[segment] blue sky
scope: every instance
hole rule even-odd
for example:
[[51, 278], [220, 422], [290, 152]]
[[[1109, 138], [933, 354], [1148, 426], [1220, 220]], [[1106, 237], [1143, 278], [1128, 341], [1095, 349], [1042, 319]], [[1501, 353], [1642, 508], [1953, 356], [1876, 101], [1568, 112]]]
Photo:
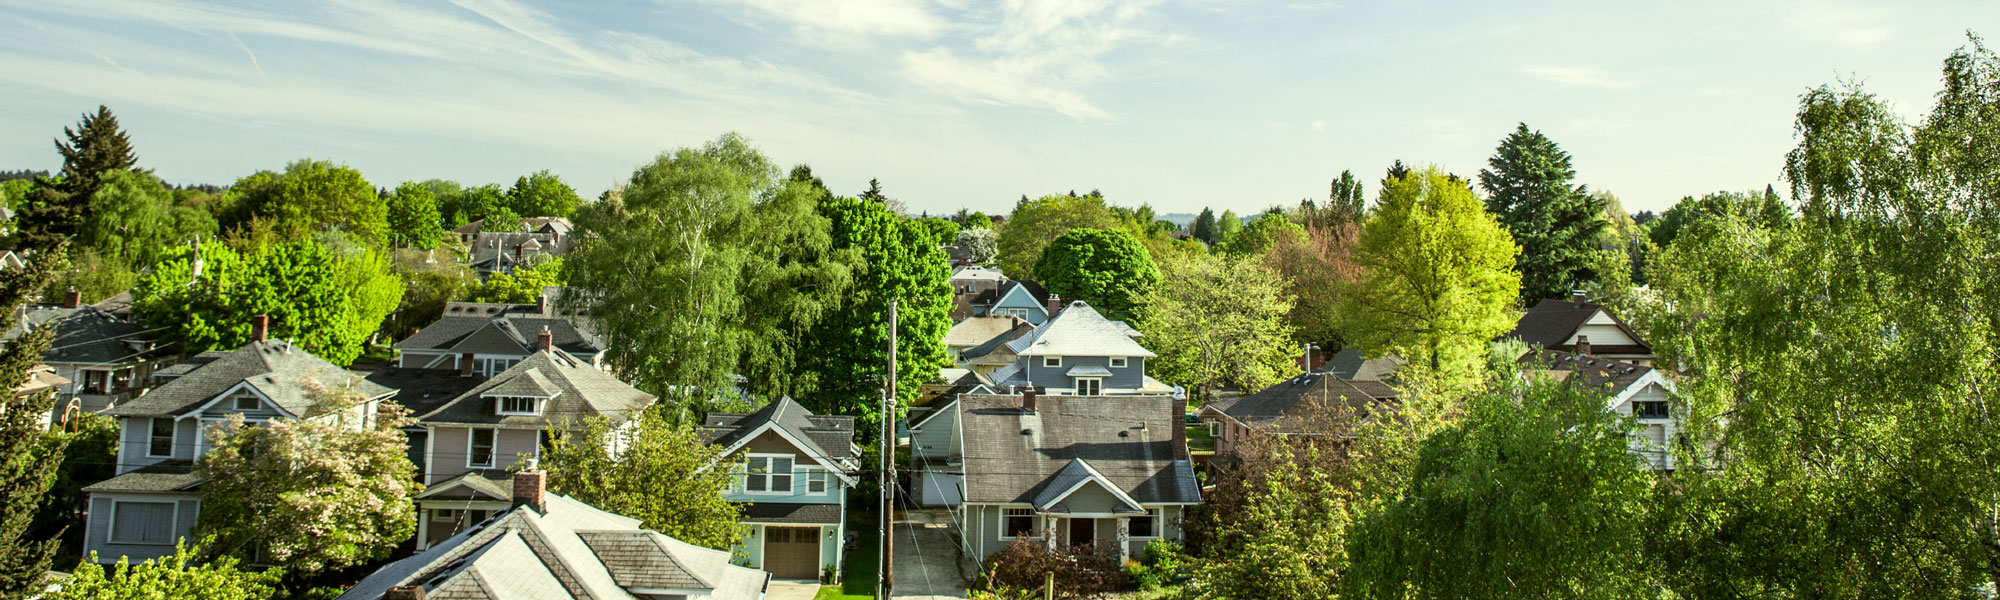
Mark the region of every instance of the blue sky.
[[660, 152], [741, 131], [781, 164], [808, 163], [841, 193], [858, 193], [873, 176], [914, 211], [1007, 210], [1018, 196], [1100, 188], [1115, 202], [1183, 213], [1209, 206], [1246, 213], [1326, 193], [1329, 179], [1350, 168], [1372, 185], [1393, 158], [1473, 176], [1517, 121], [1544, 131], [1574, 155], [1580, 182], [1618, 194], [1630, 210], [1662, 209], [1683, 195], [1777, 183], [1798, 95], [1813, 86], [1853, 77], [1915, 119], [1928, 109], [1943, 57], [1965, 43], [1965, 30], [2000, 25], [2000, 1], [1802, 2], [1715, 1], [1577, 2], [1034, 0], [713, 0], [628, 2], [478, 0], [211, 3], [182, 0], [0, 0], [0, 169], [60, 167], [49, 141], [96, 103], [111, 105], [133, 137], [143, 164], [170, 181], [222, 183], [302, 157], [333, 159], [361, 169], [376, 185], [431, 178], [504, 183], [531, 171], [551, 168], [588, 196], [612, 186]]

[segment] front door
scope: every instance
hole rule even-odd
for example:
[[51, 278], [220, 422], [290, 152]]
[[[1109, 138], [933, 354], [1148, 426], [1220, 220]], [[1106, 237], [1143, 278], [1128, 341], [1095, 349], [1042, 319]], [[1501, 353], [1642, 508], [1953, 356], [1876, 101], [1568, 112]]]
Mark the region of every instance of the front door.
[[784, 579], [817, 579], [819, 575], [820, 539], [820, 528], [812, 527], [765, 527], [764, 569], [774, 577]]
[[1075, 546], [1087, 545], [1095, 543], [1095, 519], [1073, 518], [1068, 520], [1069, 524], [1069, 544]]

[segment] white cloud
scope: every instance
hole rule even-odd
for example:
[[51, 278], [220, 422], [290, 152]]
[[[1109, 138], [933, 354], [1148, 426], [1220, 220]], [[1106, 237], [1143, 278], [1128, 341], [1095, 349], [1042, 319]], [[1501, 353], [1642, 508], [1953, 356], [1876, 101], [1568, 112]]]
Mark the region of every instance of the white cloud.
[[1112, 119], [1113, 115], [1088, 98], [1082, 90], [1108, 76], [1103, 57], [1116, 49], [1137, 42], [1170, 42], [1178, 38], [1147, 32], [1134, 24], [1156, 0], [1007, 0], [993, 23], [960, 23], [960, 29], [989, 32], [973, 38], [969, 49], [941, 46], [902, 54], [905, 75], [914, 81], [966, 101], [1053, 110], [1076, 119]]
[[1316, 132], [1324, 132], [1326, 128], [1326, 124], [1324, 120], [1315, 120], [1311, 122], [1311, 128]]
[[754, 10], [758, 16], [790, 24], [796, 34], [824, 41], [832, 37], [880, 36], [929, 38], [951, 26], [946, 20], [935, 13], [925, 0], [709, 0], [715, 4], [739, 5]]
[[1626, 89], [1633, 86], [1632, 82], [1612, 76], [1593, 68], [1548, 66], [1530, 66], [1520, 69], [1521, 73], [1544, 80], [1564, 85], [1613, 89]]

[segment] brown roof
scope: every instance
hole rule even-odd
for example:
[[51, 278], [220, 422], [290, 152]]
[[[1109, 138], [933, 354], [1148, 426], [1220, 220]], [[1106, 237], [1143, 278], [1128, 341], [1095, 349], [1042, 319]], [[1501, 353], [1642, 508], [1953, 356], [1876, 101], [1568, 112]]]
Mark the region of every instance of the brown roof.
[[1572, 349], [1567, 342], [1584, 325], [1600, 311], [1611, 317], [1617, 327], [1632, 339], [1640, 341], [1637, 345], [1623, 346], [1594, 346], [1593, 352], [1623, 354], [1652, 354], [1651, 346], [1614, 314], [1602, 306], [1585, 302], [1575, 302], [1553, 299], [1544, 299], [1522, 314], [1515, 329], [1504, 337], [1516, 338], [1534, 347]]

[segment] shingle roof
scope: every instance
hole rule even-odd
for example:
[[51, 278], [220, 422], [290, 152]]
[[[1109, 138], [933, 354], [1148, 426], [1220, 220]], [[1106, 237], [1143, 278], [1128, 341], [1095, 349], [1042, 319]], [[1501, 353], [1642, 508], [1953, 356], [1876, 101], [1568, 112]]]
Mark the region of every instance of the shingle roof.
[[1077, 300], [1070, 303], [1059, 313], [1031, 331], [1006, 344], [1019, 356], [1108, 356], [1153, 357], [1157, 355], [1137, 343], [1136, 339], [1140, 334], [1124, 322], [1107, 319], [1083, 301]]
[[1340, 350], [1322, 364], [1323, 371], [1343, 379], [1356, 380], [1383, 380], [1392, 379], [1394, 375], [1406, 362], [1399, 357], [1390, 354], [1369, 360], [1357, 347], [1349, 346]]
[[393, 390], [363, 379], [283, 340], [268, 340], [248, 344], [232, 352], [218, 356], [204, 353], [206, 363], [195, 367], [138, 397], [107, 410], [105, 414], [116, 417], [158, 417], [179, 416], [197, 409], [239, 384], [246, 384], [296, 417], [309, 417], [313, 403], [305, 384], [310, 380], [331, 388], [351, 382], [357, 392], [370, 399], [389, 395]]
[[961, 395], [958, 405], [963, 438], [966, 502], [1030, 503], [1078, 458], [1139, 503], [1199, 503], [1199, 487], [1190, 464], [1175, 447], [1173, 432], [1184, 425], [1173, 398], [1154, 396], [1046, 396], [1038, 399], [1037, 412], [1023, 412], [1019, 396]]
[[1611, 317], [1615, 325], [1631, 339], [1637, 341], [1636, 345], [1615, 347], [1599, 346], [1593, 351], [1640, 354], [1653, 352], [1650, 345], [1607, 309], [1597, 304], [1551, 299], [1543, 299], [1521, 315], [1516, 328], [1504, 337], [1516, 338], [1532, 346], [1547, 348], [1566, 348], [1568, 340], [1599, 312], [1603, 312]]
[[1035, 326], [1025, 321], [1010, 316], [1005, 318], [1018, 320], [1007, 332], [993, 336], [983, 343], [969, 348], [959, 353], [960, 359], [985, 364], [1002, 360], [1011, 363], [1014, 359], [1014, 355], [1007, 345], [1034, 330]]
[[1538, 350], [1524, 354], [1518, 362], [1525, 366], [1541, 368], [1560, 378], [1566, 384], [1605, 389], [1615, 393], [1626, 388], [1652, 372], [1652, 368], [1601, 357], [1556, 350]]
[[467, 472], [428, 486], [422, 491], [414, 495], [414, 499], [424, 499], [436, 496], [447, 490], [463, 487], [496, 499], [506, 500], [512, 498], [511, 475], [505, 471], [480, 469]]
[[1093, 482], [1105, 489], [1135, 513], [1145, 508], [1128, 495], [1114, 483], [1109, 481], [1087, 461], [1081, 458], [1075, 458], [1068, 463], [1051, 478], [1034, 500], [1033, 505], [1046, 510], [1055, 506], [1074, 489], [1088, 482]]
[[594, 508], [565, 496], [548, 494], [543, 513], [525, 505], [505, 511], [420, 553], [381, 568], [339, 597], [344, 600], [377, 600], [392, 587], [414, 585], [424, 588], [429, 598], [525, 599], [616, 599], [633, 597], [633, 590], [660, 587], [705, 592], [714, 600], [753, 600], [760, 597], [770, 577], [762, 571], [731, 565], [728, 552], [697, 547], [639, 527], [639, 521]]
[[388, 367], [364, 374], [367, 380], [396, 391], [392, 400], [410, 410], [412, 416], [428, 414], [484, 382], [481, 378], [462, 376], [457, 370]]
[[[621, 420], [632, 416], [652, 403], [656, 397], [633, 387], [567, 353], [558, 350], [537, 352], [418, 418], [423, 424], [488, 424], [544, 426], [568, 419], [578, 421], [597, 416]], [[522, 388], [521, 378], [559, 392], [544, 404], [540, 415], [498, 415], [495, 396], [509, 395], [507, 391]]]
[[154, 493], [195, 491], [204, 480], [193, 474], [193, 462], [185, 460], [170, 460], [152, 464], [85, 487], [83, 492], [147, 492]]
[[945, 345], [949, 347], [973, 347], [982, 345], [1013, 332], [1017, 327], [1024, 326], [1033, 327], [1020, 318], [1009, 315], [1001, 316], [970, 317], [953, 325], [945, 337]]
[[788, 397], [782, 397], [751, 413], [712, 413], [703, 421], [710, 443], [727, 448], [740, 442], [767, 423], [785, 430], [807, 446], [804, 450], [814, 453], [836, 464], [844, 464], [855, 455], [853, 444], [854, 425], [852, 417], [835, 415], [815, 415]]
[[589, 356], [602, 352], [599, 337], [585, 327], [579, 327], [573, 320], [582, 321], [579, 316], [543, 312], [540, 306], [489, 303], [451, 302], [440, 318], [394, 346], [398, 350], [464, 353], [525, 354], [544, 328], [551, 333], [553, 346], [574, 355]]
[[79, 364], [132, 364], [155, 359], [167, 352], [153, 348], [152, 339], [154, 334], [142, 325], [122, 318], [109, 311], [92, 306], [66, 307], [56, 304], [38, 304], [29, 306], [20, 320], [0, 337], [0, 342], [11, 341], [29, 328], [55, 327], [56, 334], [43, 358], [44, 362]]
[[816, 504], [768, 502], [744, 505], [741, 521], [750, 522], [812, 524], [841, 524], [841, 506], [837, 504]]
[[1328, 374], [1303, 374], [1277, 383], [1255, 393], [1232, 399], [1225, 404], [1210, 405], [1212, 408], [1246, 424], [1270, 425], [1291, 414], [1298, 405], [1311, 399], [1331, 405], [1342, 406], [1354, 411], [1364, 411], [1381, 400], [1350, 381]]

